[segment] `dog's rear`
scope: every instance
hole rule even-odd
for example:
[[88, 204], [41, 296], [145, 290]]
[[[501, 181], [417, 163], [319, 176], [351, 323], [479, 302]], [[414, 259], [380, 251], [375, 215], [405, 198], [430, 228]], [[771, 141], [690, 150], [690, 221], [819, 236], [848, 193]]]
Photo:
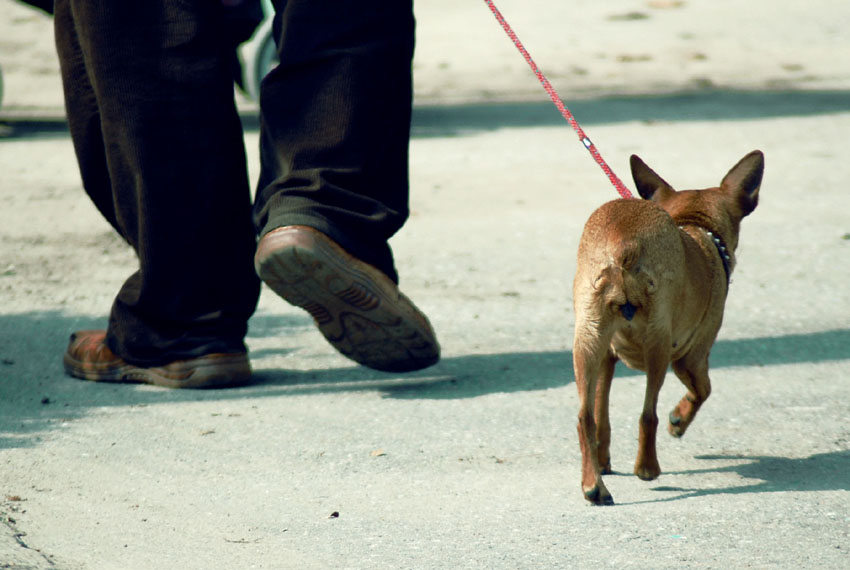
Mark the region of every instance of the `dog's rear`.
[[608, 398], [615, 365], [619, 359], [629, 366], [647, 372], [647, 388], [640, 420], [639, 448], [633, 472], [645, 481], [656, 478], [660, 473], [655, 447], [657, 398], [669, 364], [689, 391], [670, 414], [669, 433], [681, 437], [709, 394], [708, 355], [720, 326], [741, 218], [755, 209], [763, 168], [763, 156], [757, 151], [746, 156], [724, 177], [720, 187], [696, 191], [677, 192], [635, 156], [632, 160], [633, 175], [643, 200], [615, 200], [600, 207], [589, 218], [581, 238], [573, 293], [576, 323], [573, 358], [580, 403], [578, 430], [582, 456], [582, 485], [585, 498], [595, 504], [614, 503], [599, 475], [610, 472]]
[[[574, 283], [574, 298], [577, 328], [574, 345], [581, 358], [591, 353], [597, 361], [607, 351], [615, 335], [625, 340], [641, 334], [651, 321], [657, 327], [667, 315], [662, 314], [669, 286], [659, 288], [660, 284], [669, 283], [682, 278], [675, 269], [684, 265], [684, 257], [677, 229], [667, 213], [653, 202], [640, 200], [616, 200], [603, 205], [593, 213], [586, 224], [579, 247], [579, 263]], [[638, 354], [621, 356], [632, 364], [631, 360], [640, 359]], [[642, 368], [641, 362], [634, 362], [635, 367]]]

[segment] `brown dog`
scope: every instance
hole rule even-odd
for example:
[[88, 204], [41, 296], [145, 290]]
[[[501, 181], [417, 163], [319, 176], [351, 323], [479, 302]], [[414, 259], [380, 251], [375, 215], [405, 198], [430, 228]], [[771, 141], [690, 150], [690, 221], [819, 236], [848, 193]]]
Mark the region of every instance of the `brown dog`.
[[578, 433], [582, 457], [582, 487], [586, 500], [598, 505], [613, 505], [613, 500], [600, 475], [610, 472], [608, 399], [616, 361], [647, 373], [646, 393], [639, 426], [639, 448], [633, 472], [642, 480], [654, 480], [661, 472], [656, 454], [657, 400], [669, 364], [688, 391], [669, 415], [668, 431], [675, 437], [682, 436], [711, 391], [707, 359], [721, 325], [730, 274], [734, 268], [740, 221], [756, 208], [764, 161], [761, 151], [752, 151], [732, 168], [717, 188], [677, 192], [636, 156], [631, 156], [631, 169], [641, 200], [617, 200], [604, 204], [589, 217], [580, 241], [574, 291], [576, 321], [573, 358], [580, 403]]

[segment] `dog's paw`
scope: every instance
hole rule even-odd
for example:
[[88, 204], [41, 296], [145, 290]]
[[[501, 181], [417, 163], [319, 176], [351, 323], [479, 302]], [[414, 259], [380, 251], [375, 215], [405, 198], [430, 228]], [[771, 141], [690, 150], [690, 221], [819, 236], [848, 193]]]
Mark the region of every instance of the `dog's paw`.
[[669, 415], [668, 432], [672, 437], [680, 438], [684, 435], [689, 424], [683, 420], [678, 414], [678, 408], [674, 408]]
[[584, 496], [587, 501], [596, 506], [610, 506], [615, 504], [613, 498], [605, 486], [601, 484], [601, 483], [588, 490], [584, 490]]
[[656, 461], [654, 464], [644, 465], [640, 465], [636, 464], [634, 470], [634, 474], [643, 481], [650, 481], [656, 479], [662, 473], [659, 465]]

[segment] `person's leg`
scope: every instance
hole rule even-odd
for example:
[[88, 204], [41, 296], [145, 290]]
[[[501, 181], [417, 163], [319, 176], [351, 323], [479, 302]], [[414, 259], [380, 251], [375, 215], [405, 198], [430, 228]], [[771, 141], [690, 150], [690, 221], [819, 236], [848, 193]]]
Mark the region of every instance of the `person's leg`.
[[106, 220], [121, 234], [121, 230], [117, 221], [98, 104], [78, 35], [70, 1], [56, 0], [54, 21], [56, 41], [63, 83], [66, 112], [72, 139], [85, 191]]
[[229, 46], [221, 40], [222, 14], [218, 3], [205, 0], [178, 3], [144, 0], [123, 2], [56, 0], [56, 32], [70, 127], [85, 189], [108, 220], [137, 252], [141, 268], [123, 285], [112, 308], [105, 344], [120, 359], [135, 366], [155, 366], [215, 353], [243, 353], [247, 322], [255, 307], [260, 287], [250, 261], [257, 242], [251, 220], [250, 200], [241, 127], [233, 99]]
[[411, 68], [414, 45], [414, 21], [411, 1], [369, 2], [290, 0], [278, 2], [275, 26], [281, 63], [264, 79], [261, 89], [261, 173], [255, 208], [255, 223], [262, 238], [256, 256], [257, 272], [278, 295], [311, 313], [324, 336], [342, 353], [365, 366], [392, 371], [413, 370], [434, 364], [439, 357], [439, 346], [428, 320], [397, 288], [398, 279], [388, 241], [408, 217], [408, 153], [412, 98]]
[[411, 69], [414, 44], [414, 23], [411, 0], [368, 2], [291, 0], [282, 3], [276, 17], [280, 63], [263, 81], [261, 91], [261, 175], [255, 207], [256, 222], [261, 235], [284, 225], [299, 224], [314, 227], [331, 237], [351, 253], [397, 280], [387, 240], [402, 226], [408, 215], [408, 151], [412, 97]]

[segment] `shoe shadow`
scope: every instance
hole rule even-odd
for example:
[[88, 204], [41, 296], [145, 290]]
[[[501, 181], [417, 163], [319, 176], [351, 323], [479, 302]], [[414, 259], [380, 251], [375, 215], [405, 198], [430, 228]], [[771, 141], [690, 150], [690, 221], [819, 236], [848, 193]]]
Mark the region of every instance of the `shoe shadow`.
[[[105, 320], [53, 311], [0, 314], [0, 448], [35, 445], [43, 433], [88, 414], [91, 410], [116, 406], [139, 406], [197, 401], [219, 401], [305, 394], [359, 391], [377, 391], [387, 398], [436, 400], [473, 398], [487, 394], [542, 390], [562, 387], [574, 382], [571, 351], [529, 351], [447, 357], [431, 368], [410, 374], [382, 373], [353, 365], [315, 370], [290, 370], [270, 369], [266, 358], [291, 352], [294, 361], [305, 364], [304, 359], [298, 359], [298, 347], [268, 348], [251, 353], [256, 372], [253, 384], [231, 389], [192, 391], [170, 390], [148, 386], [84, 382], [68, 378], [63, 373], [61, 359], [70, 331], [105, 327]], [[712, 352], [713, 368], [831, 361], [848, 359], [846, 347], [850, 344], [850, 328], [812, 333], [719, 341]], [[312, 326], [306, 316], [257, 315], [252, 321], [251, 336], [273, 347], [270, 341]], [[617, 376], [633, 376], [640, 373], [619, 366]]]
[[[447, 399], [470, 398], [493, 393], [508, 393], [561, 387], [574, 382], [571, 350], [541, 352], [518, 352], [444, 357], [437, 365], [419, 372], [403, 375], [386, 374], [359, 367], [341, 368], [304, 372], [277, 370], [260, 370], [256, 375], [257, 385], [272, 391], [301, 394], [315, 392], [363, 390], [380, 390], [385, 397], [404, 399]], [[850, 343], [850, 328], [820, 332], [717, 341], [711, 353], [711, 369], [744, 366], [766, 366], [784, 364], [823, 362], [848, 359], [847, 347]], [[643, 376], [642, 372], [629, 369], [622, 364], [617, 366], [616, 377]]]
[[300, 372], [279, 370], [255, 370], [256, 387], [262, 387], [275, 392], [293, 394], [324, 393], [340, 391], [375, 390], [382, 392], [387, 397], [405, 399], [447, 399], [470, 398], [491, 393], [539, 390], [563, 386], [573, 381], [571, 352], [532, 352], [476, 355], [446, 358], [428, 369], [403, 375], [379, 372], [359, 367]]

